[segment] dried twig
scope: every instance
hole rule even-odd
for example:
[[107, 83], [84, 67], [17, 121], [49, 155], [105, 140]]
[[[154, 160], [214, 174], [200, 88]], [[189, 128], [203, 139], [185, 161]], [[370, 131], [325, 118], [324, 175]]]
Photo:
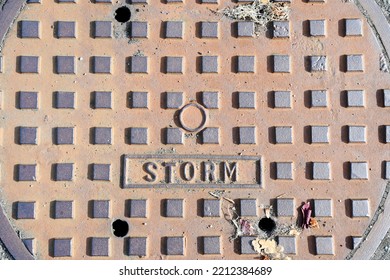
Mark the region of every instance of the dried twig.
[[284, 21], [289, 19], [290, 5], [289, 3], [279, 2], [274, 2], [254, 0], [254, 2], [250, 4], [239, 5], [234, 7], [228, 7], [222, 10], [222, 14], [229, 18], [236, 20], [251, 21], [260, 26], [265, 27], [269, 22], [278, 20], [279, 21]]

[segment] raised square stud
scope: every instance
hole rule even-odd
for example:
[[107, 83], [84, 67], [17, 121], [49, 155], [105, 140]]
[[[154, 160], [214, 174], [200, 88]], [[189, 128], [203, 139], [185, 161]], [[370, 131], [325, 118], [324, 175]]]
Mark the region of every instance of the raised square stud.
[[145, 237], [129, 237], [128, 242], [128, 250], [127, 255], [132, 256], [146, 256], [147, 250], [147, 238]]
[[250, 21], [240, 21], [236, 23], [237, 25], [237, 37], [252, 37], [254, 34], [254, 22]]
[[52, 244], [52, 248], [51, 249], [52, 253], [52, 257], [71, 257], [72, 255], [72, 239], [70, 238], [66, 238], [62, 239], [53, 239], [51, 240]]
[[96, 38], [111, 38], [112, 36], [112, 22], [110, 21], [95, 21], [93, 24], [93, 37]]
[[168, 199], [164, 201], [165, 211], [165, 217], [183, 217], [183, 199]]
[[290, 57], [287, 55], [274, 55], [273, 58], [273, 72], [276, 73], [289, 73], [290, 71]]
[[291, 92], [289, 91], [275, 91], [274, 93], [273, 91], [274, 99], [274, 107], [277, 108], [291, 108]]
[[201, 3], [210, 4], [218, 4], [218, 1], [220, 0], [201, 0]]
[[30, 4], [40, 4], [41, 2], [41, 0], [27, 0], [27, 3]]
[[55, 92], [54, 95], [54, 100], [55, 108], [60, 109], [74, 109], [75, 107], [75, 93], [73, 92]]
[[169, 21], [165, 22], [165, 38], [171, 38], [182, 39], [183, 37], [183, 22], [181, 21]]
[[76, 3], [76, 0], [57, 0], [58, 3]]
[[344, 20], [345, 28], [345, 36], [361, 36], [363, 35], [362, 24], [362, 20], [360, 19], [346, 19]]
[[383, 90], [383, 103], [384, 107], [390, 107], [390, 89], [387, 89]]
[[219, 94], [218, 92], [204, 91], [206, 92], [202, 92], [202, 102], [204, 107], [208, 109], [218, 109], [219, 107]]
[[205, 144], [219, 144], [219, 128], [215, 127], [208, 127], [210, 128], [205, 128], [202, 132], [202, 143]]
[[327, 70], [327, 63], [326, 56], [310, 56], [310, 69], [312, 72], [316, 72], [325, 71]]
[[275, 132], [275, 143], [278, 144], [292, 144], [292, 127], [289, 127], [285, 126], [283, 127], [276, 127], [274, 128]]
[[364, 70], [363, 61], [363, 55], [357, 54], [353, 55], [346, 55], [346, 62], [345, 60], [346, 68], [346, 72], [361, 72]]
[[73, 163], [58, 163], [60, 164], [55, 164], [55, 180], [58, 181], [72, 181], [73, 179]]
[[92, 73], [99, 74], [110, 74], [111, 72], [111, 57], [101, 56], [95, 56], [91, 58], [92, 66]]
[[22, 73], [29, 73], [38, 74], [39, 72], [39, 57], [37, 56], [20, 56], [18, 57], [19, 63], [19, 72]]
[[202, 73], [218, 73], [218, 56], [202, 56], [201, 59], [201, 68]]
[[273, 21], [273, 38], [289, 38], [290, 30], [290, 26], [289, 21]]
[[351, 200], [351, 209], [352, 213], [351, 213], [353, 218], [358, 217], [368, 217], [370, 216], [369, 205], [369, 201], [366, 199], [354, 199], [356, 200]]
[[40, 25], [39, 21], [23, 20], [18, 22], [19, 26], [18, 25], [19, 31], [19, 37], [22, 38], [38, 38], [40, 37], [39, 26]]
[[76, 73], [75, 66], [75, 57], [73, 56], [57, 56], [55, 57], [56, 65], [56, 73], [59, 74], [74, 74]]
[[352, 249], [353, 249], [357, 248], [361, 241], [362, 241], [362, 237], [360, 236], [353, 236], [351, 237], [352, 241]]
[[365, 143], [366, 141], [366, 127], [364, 126], [348, 126], [348, 139], [349, 143]]
[[166, 237], [165, 239], [166, 247], [165, 249], [166, 255], [184, 255], [184, 237]]
[[110, 127], [95, 127], [94, 130], [94, 144], [104, 144], [108, 145], [112, 144], [112, 128]]
[[54, 204], [54, 211], [53, 215], [55, 219], [72, 219], [73, 217], [73, 201], [55, 201]]
[[146, 218], [146, 205], [147, 201], [144, 199], [132, 199], [128, 201], [128, 217], [133, 218]]
[[238, 144], [256, 144], [256, 131], [255, 127], [238, 127], [238, 133], [239, 139]]
[[38, 92], [30, 92], [22, 91], [18, 93], [18, 108], [21, 109], [38, 109]]
[[283, 253], [291, 255], [295, 255], [297, 254], [296, 243], [296, 237], [294, 236], [278, 236], [278, 245], [283, 247], [284, 249]]
[[314, 217], [331, 217], [333, 216], [332, 212], [332, 200], [330, 199], [314, 199], [313, 202]]
[[203, 38], [218, 38], [218, 22], [201, 22], [200, 25], [200, 37]]
[[256, 96], [255, 92], [237, 92], [238, 109], [239, 108], [244, 108], [251, 109], [255, 109], [256, 105]]
[[325, 20], [309, 20], [309, 35], [312, 36], [325, 36]]
[[220, 200], [216, 199], [204, 199], [203, 202], [203, 216], [206, 217], [220, 217]]
[[390, 180], [390, 161], [385, 161], [384, 164], [384, 177], [386, 180]]
[[130, 128], [130, 144], [140, 144], [138, 145], [144, 144], [144, 145], [148, 144], [148, 128], [144, 128], [138, 127], [137, 128], [133, 127], [134, 128]]
[[36, 175], [36, 171], [37, 167], [36, 164], [20, 164], [16, 166], [17, 176], [17, 181], [37, 181]]
[[293, 178], [292, 163], [290, 162], [276, 162], [275, 164], [276, 172], [276, 176], [275, 176], [277, 180], [292, 180]]
[[350, 162], [350, 179], [353, 180], [367, 180], [368, 178], [368, 166], [367, 162]]
[[92, 256], [100, 256], [104, 257], [105, 256], [109, 256], [109, 238], [103, 237], [91, 237], [93, 238], [89, 238], [89, 248], [90, 250], [89, 255]]
[[148, 23], [146, 22], [136, 21], [132, 21], [134, 22], [130, 22], [130, 37], [135, 38], [147, 38], [148, 36]]
[[166, 92], [165, 99], [165, 103], [166, 101], [165, 107], [168, 109], [177, 109], [183, 106], [183, 93], [181, 92]]
[[36, 145], [38, 136], [37, 133], [38, 128], [36, 127], [19, 127], [19, 144], [24, 145]]
[[[149, 0], [130, 0], [130, 3], [133, 4], [148, 4], [148, 1], [151, 1]], [[98, 0], [101, 1], [105, 1], [103, 0]]]
[[55, 131], [55, 144], [58, 145], [70, 145], [74, 144], [74, 128], [72, 127], [58, 127], [54, 129]]
[[330, 163], [328, 162], [313, 162], [312, 165], [312, 179], [315, 180], [330, 180]]
[[183, 57], [166, 57], [166, 67], [165, 71], [166, 73], [179, 74], [183, 74]]
[[73, 21], [57, 21], [55, 25], [56, 35], [57, 38], [76, 38], [76, 23]]
[[146, 109], [149, 107], [148, 98], [148, 92], [131, 92], [130, 97], [130, 107], [133, 108], [142, 108]]
[[311, 126], [311, 143], [316, 144], [322, 144], [329, 143], [329, 127], [327, 126]]
[[35, 219], [35, 202], [17, 202], [16, 205], [16, 214], [15, 212], [16, 219]]
[[166, 128], [165, 130], [166, 144], [183, 144], [183, 133], [181, 129], [177, 128]]
[[35, 243], [36, 243], [34, 238], [23, 238], [22, 241], [24, 245], [30, 253], [30, 254], [34, 255], [36, 252]]
[[390, 125], [386, 125], [385, 127], [384, 125], [384, 142], [386, 143], [390, 143]]
[[319, 255], [334, 255], [334, 251], [333, 238], [332, 236], [316, 236], [315, 238], [315, 242], [316, 254]]
[[133, 56], [130, 58], [129, 69], [130, 73], [143, 73], [147, 74], [148, 72], [148, 58], [145, 56]]
[[290, 198], [284, 198], [282, 199], [277, 199], [276, 202], [276, 208], [277, 216], [280, 217], [293, 217], [295, 214], [295, 204], [294, 199]]
[[256, 238], [257, 237], [251, 236], [244, 236], [240, 238], [240, 250], [241, 254], [258, 254], [254, 249], [252, 243]]
[[257, 216], [257, 208], [256, 199], [240, 199], [240, 216]]
[[365, 105], [364, 91], [362, 90], [349, 90], [346, 92], [347, 96], [347, 106], [350, 107], [364, 107]]
[[112, 108], [111, 101], [111, 97], [112, 93], [111, 92], [103, 91], [95, 91], [93, 94], [93, 108], [96, 109], [110, 109]]
[[92, 180], [109, 181], [110, 181], [110, 164], [93, 164], [92, 167]]
[[310, 91], [311, 97], [311, 107], [319, 108], [323, 108], [328, 106], [327, 93], [327, 91], [325, 90], [312, 90]]
[[92, 203], [92, 218], [109, 218], [110, 214], [109, 212], [110, 201], [108, 200], [93, 200]]
[[218, 236], [207, 236], [202, 238], [203, 240], [203, 254], [220, 254], [220, 237]]
[[254, 73], [255, 71], [255, 57], [253, 56], [238, 56], [237, 59], [236, 72], [239, 73]]

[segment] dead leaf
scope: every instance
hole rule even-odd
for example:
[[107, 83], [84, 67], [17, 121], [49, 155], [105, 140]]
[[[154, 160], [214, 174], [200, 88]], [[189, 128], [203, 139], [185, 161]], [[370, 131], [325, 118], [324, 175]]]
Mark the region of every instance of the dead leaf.
[[314, 228], [318, 229], [320, 227], [318, 221], [314, 218], [310, 218], [309, 224], [309, 228]]

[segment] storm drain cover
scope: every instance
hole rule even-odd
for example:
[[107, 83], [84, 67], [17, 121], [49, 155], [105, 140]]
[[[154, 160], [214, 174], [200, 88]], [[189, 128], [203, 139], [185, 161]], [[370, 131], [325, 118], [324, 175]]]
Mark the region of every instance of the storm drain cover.
[[10, 252], [30, 253], [37, 259], [275, 259], [342, 259], [348, 257], [365, 241], [368, 228], [372, 227], [386, 192], [386, 179], [390, 179], [390, 81], [387, 67], [387, 55], [380, 37], [355, 3], [342, 1], [257, 1], [248, 3], [212, 0], [132, 1], [31, 0], [22, 8], [22, 1], [2, 1], [1, 35], [8, 31], [0, 55], [1, 176], [0, 197], [3, 211], [1, 239]]

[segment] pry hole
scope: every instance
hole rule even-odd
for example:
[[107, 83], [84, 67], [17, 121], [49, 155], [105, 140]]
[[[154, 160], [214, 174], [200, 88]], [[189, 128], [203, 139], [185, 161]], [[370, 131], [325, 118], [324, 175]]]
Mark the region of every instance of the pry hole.
[[118, 8], [115, 13], [115, 19], [119, 22], [124, 23], [130, 20], [131, 14], [131, 13], [128, 7], [123, 6], [119, 8]]
[[260, 229], [268, 234], [272, 233], [276, 227], [276, 224], [274, 220], [270, 218], [264, 217], [266, 218], [262, 218], [259, 222], [259, 227]]
[[123, 237], [127, 234], [129, 230], [129, 226], [127, 222], [119, 219], [118, 219], [114, 221], [112, 225], [114, 235], [117, 237]]

